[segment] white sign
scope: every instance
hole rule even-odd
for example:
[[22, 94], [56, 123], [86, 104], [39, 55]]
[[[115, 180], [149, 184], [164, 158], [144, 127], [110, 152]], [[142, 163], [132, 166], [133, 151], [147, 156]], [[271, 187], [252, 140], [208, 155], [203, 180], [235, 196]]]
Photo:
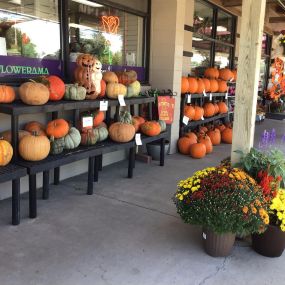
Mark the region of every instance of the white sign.
[[203, 235], [203, 239], [206, 239], [206, 235], [203, 231], [202, 237]]
[[186, 125], [188, 125], [189, 121], [189, 118], [186, 116], [184, 116], [183, 119], [183, 123]]
[[141, 134], [139, 133], [138, 132], [135, 136], [135, 141], [137, 146], [142, 145]]
[[203, 93], [206, 98], [207, 96], [207, 95], [204, 89], [203, 92]]
[[192, 97], [191, 94], [187, 94], [187, 103], [191, 103], [191, 101]]
[[92, 129], [93, 125], [93, 117], [91, 116], [87, 117], [82, 117], [82, 127], [85, 128], [89, 128], [91, 127]]
[[212, 98], [213, 96], [211, 92], [210, 95], [209, 100], [212, 101]]
[[108, 109], [108, 101], [103, 100], [105, 101], [100, 101], [100, 111], [107, 111]]
[[201, 120], [205, 120], [203, 115], [201, 118]]
[[126, 106], [125, 100], [124, 99], [124, 95], [118, 95], [118, 99], [120, 106]]
[[227, 101], [228, 97], [228, 90], [225, 95], [225, 98]]

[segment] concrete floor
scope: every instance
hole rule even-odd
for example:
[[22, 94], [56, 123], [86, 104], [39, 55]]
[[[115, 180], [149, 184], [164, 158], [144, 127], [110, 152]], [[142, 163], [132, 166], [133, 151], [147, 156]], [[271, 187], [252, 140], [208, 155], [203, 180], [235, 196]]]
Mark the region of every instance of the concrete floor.
[[[107, 284], [120, 285], [171, 285], [238, 284], [284, 284], [284, 276], [285, 256], [275, 259], [265, 258], [255, 253], [246, 242], [237, 242], [231, 255], [226, 258], [213, 258], [205, 254], [201, 246], [201, 228], [184, 224], [177, 215], [175, 207], [171, 200], [178, 180], [188, 177], [195, 171], [204, 167], [217, 165], [221, 159], [229, 155], [231, 146], [223, 145], [214, 148], [214, 153], [199, 161], [178, 154], [167, 156], [165, 167], [160, 167], [156, 161], [149, 166], [137, 162], [134, 179], [126, 179], [127, 170], [125, 162], [104, 168], [99, 183], [95, 184], [96, 192], [93, 196], [85, 195], [87, 174], [64, 181], [58, 186], [52, 186], [49, 201], [39, 200], [38, 207], [39, 218], [32, 220], [28, 219], [28, 198], [25, 194], [22, 199], [22, 223], [18, 226], [10, 226], [10, 200], [0, 201], [0, 285], [103, 285]], [[257, 127], [257, 138], [264, 128], [269, 129], [273, 124], [280, 137], [284, 131], [285, 122], [267, 121]]]

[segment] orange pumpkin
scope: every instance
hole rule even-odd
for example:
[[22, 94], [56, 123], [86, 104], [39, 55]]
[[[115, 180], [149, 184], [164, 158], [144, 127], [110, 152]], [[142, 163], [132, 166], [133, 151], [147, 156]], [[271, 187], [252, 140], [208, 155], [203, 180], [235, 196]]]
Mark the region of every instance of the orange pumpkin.
[[196, 79], [197, 78], [191, 77], [188, 78], [189, 87], [188, 92], [191, 93], [196, 93], [196, 92], [198, 88], [198, 83]]
[[117, 76], [114, 72], [108, 71], [107, 71], [103, 73], [103, 79], [107, 84], [110, 83], [118, 83], [118, 81], [119, 81]]
[[178, 141], [177, 143], [178, 149], [181, 154], [184, 154], [189, 155], [190, 153], [190, 146], [193, 144], [197, 143], [197, 139], [193, 138], [185, 137], [181, 137]]
[[202, 116], [203, 118], [204, 113], [204, 109], [201, 107], [196, 105], [194, 108], [195, 110], [195, 115], [193, 119], [194, 121], [198, 121], [201, 120]]
[[182, 77], [181, 82], [181, 93], [184, 94], [188, 92], [189, 88], [189, 82], [187, 77]]
[[160, 134], [161, 130], [161, 128], [158, 122], [154, 121], [147, 121], [141, 125], [141, 132], [146, 135], [149, 136], [156, 136]]
[[220, 69], [219, 72], [219, 78], [226, 81], [230, 80], [234, 78], [234, 75], [231, 70], [227, 68], [222, 68], [224, 69]]
[[225, 102], [222, 102], [222, 101], [218, 103], [219, 111], [220, 114], [223, 114], [228, 112], [228, 107]]
[[49, 88], [49, 92], [50, 92], [49, 96], [49, 100], [54, 101], [58, 101], [62, 99], [65, 93], [65, 85], [61, 78], [58, 78], [60, 77], [54, 75], [50, 75], [50, 76], [44, 78], [44, 80], [47, 80], [46, 86]]
[[234, 81], [238, 80], [237, 79], [237, 70], [235, 69], [236, 70], [232, 70], [233, 75], [234, 77]]
[[29, 132], [31, 133], [36, 132], [38, 136], [39, 135], [42, 135], [46, 136], [45, 130], [45, 126], [39, 122], [35, 121], [30, 121], [32, 122], [27, 123], [24, 128], [24, 130]]
[[217, 103], [213, 103], [213, 104], [215, 108], [215, 115], [219, 113], [219, 107]]
[[219, 72], [217, 68], [211, 67], [209, 68], [207, 68], [204, 73], [205, 77], [212, 79], [217, 79], [219, 76]]
[[199, 138], [198, 142], [204, 144], [206, 148], [206, 154], [208, 154], [212, 152], [213, 150], [213, 145], [210, 138], [205, 133], [205, 135]]
[[205, 126], [201, 126], [199, 129], [199, 133], [206, 133], [208, 130], [209, 129]]
[[221, 132], [227, 127], [223, 124], [219, 124], [215, 126], [217, 127], [216, 128]]
[[184, 108], [184, 115], [190, 119], [191, 120], [193, 120], [195, 116], [195, 110], [193, 106], [191, 105], [185, 105]]
[[0, 85], [0, 103], [12, 103], [15, 99], [15, 92], [13, 88], [9, 86], [4, 85]]
[[195, 139], [197, 142], [197, 138], [198, 139], [196, 134], [193, 132], [189, 132], [185, 134], [184, 133], [184, 137], [190, 138], [191, 139]]
[[209, 137], [213, 145], [219, 145], [221, 142], [221, 134], [219, 130], [220, 129], [213, 129], [215, 130], [211, 130], [207, 132], [207, 134]]
[[106, 93], [106, 83], [102, 78], [101, 83], [101, 91], [99, 95], [98, 94], [98, 98], [104, 98]]
[[61, 138], [67, 135], [69, 131], [69, 126], [68, 122], [63, 119], [58, 119], [51, 121], [47, 124], [46, 133], [49, 137], [60, 138]]
[[214, 79], [210, 79], [210, 91], [214, 93], [218, 91], [219, 87], [217, 80]]
[[144, 123], [145, 123], [145, 119], [143, 117], [139, 116], [133, 116], [133, 118], [138, 120], [140, 124], [140, 125]]
[[132, 118], [133, 124], [136, 130], [136, 132], [138, 131], [143, 123], [145, 123], [145, 119], [143, 117], [137, 116], [133, 116]]
[[228, 127], [223, 131], [222, 132], [221, 134], [222, 142], [229, 144], [232, 144], [232, 128]]
[[99, 126], [104, 120], [105, 119], [105, 115], [103, 111], [100, 111], [99, 109], [97, 110], [93, 113], [93, 126], [94, 128]]
[[215, 107], [212, 103], [208, 102], [209, 103], [205, 103], [203, 107], [204, 109], [204, 117], [211, 117], [215, 115]]
[[211, 87], [209, 79], [205, 78], [202, 78], [203, 81], [205, 86], [205, 92], [210, 92]]
[[196, 93], [200, 94], [203, 93], [204, 89], [205, 91], [205, 85], [203, 80], [199, 78], [197, 79], [198, 87], [196, 91]]
[[192, 158], [200, 159], [201, 158], [205, 157], [206, 153], [206, 148], [205, 144], [201, 143], [195, 143], [190, 146], [190, 154]]
[[227, 83], [226, 81], [222, 80], [218, 80], [218, 92], [222, 93], [226, 92], [228, 88]]

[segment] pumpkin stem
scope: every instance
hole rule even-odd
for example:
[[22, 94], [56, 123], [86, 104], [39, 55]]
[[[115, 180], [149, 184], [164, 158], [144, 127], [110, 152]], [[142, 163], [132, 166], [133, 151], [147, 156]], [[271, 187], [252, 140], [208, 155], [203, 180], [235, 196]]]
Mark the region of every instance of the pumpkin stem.
[[38, 131], [33, 130], [31, 133], [32, 133], [32, 136], [39, 136], [39, 135]]

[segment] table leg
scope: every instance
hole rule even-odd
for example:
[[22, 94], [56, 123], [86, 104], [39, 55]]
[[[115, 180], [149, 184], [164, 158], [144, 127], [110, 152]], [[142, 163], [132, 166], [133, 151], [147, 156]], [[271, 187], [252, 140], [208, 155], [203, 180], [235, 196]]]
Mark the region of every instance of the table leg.
[[94, 167], [94, 182], [98, 182], [99, 170], [100, 156], [96, 156], [95, 158]]
[[134, 161], [135, 159], [135, 147], [131, 147], [133, 148], [130, 148], [129, 153], [128, 171], [128, 178], [133, 178]]
[[43, 186], [42, 199], [44, 200], [48, 200], [49, 198], [49, 170], [43, 172]]
[[95, 158], [93, 157], [89, 157], [88, 168], [88, 180], [87, 195], [92, 195], [93, 193], [93, 187], [94, 171], [94, 164]]
[[99, 157], [99, 165], [98, 170], [101, 171], [102, 171], [103, 167], [103, 155], [101, 155], [103, 154], [99, 155], [98, 159]]
[[18, 115], [15, 115], [11, 116], [11, 132], [12, 138], [11, 138], [13, 150], [14, 150], [13, 161], [16, 161], [18, 157], [18, 135], [19, 123], [19, 119]]
[[18, 225], [20, 222], [20, 180], [19, 178], [17, 179], [12, 180], [12, 225]]
[[60, 181], [60, 167], [58, 167], [54, 169], [54, 185], [59, 185]]
[[29, 217], [32, 218], [36, 218], [37, 216], [37, 199], [36, 178], [36, 174], [30, 174], [29, 177]]
[[165, 140], [163, 137], [160, 141], [160, 166], [164, 166], [165, 154]]

